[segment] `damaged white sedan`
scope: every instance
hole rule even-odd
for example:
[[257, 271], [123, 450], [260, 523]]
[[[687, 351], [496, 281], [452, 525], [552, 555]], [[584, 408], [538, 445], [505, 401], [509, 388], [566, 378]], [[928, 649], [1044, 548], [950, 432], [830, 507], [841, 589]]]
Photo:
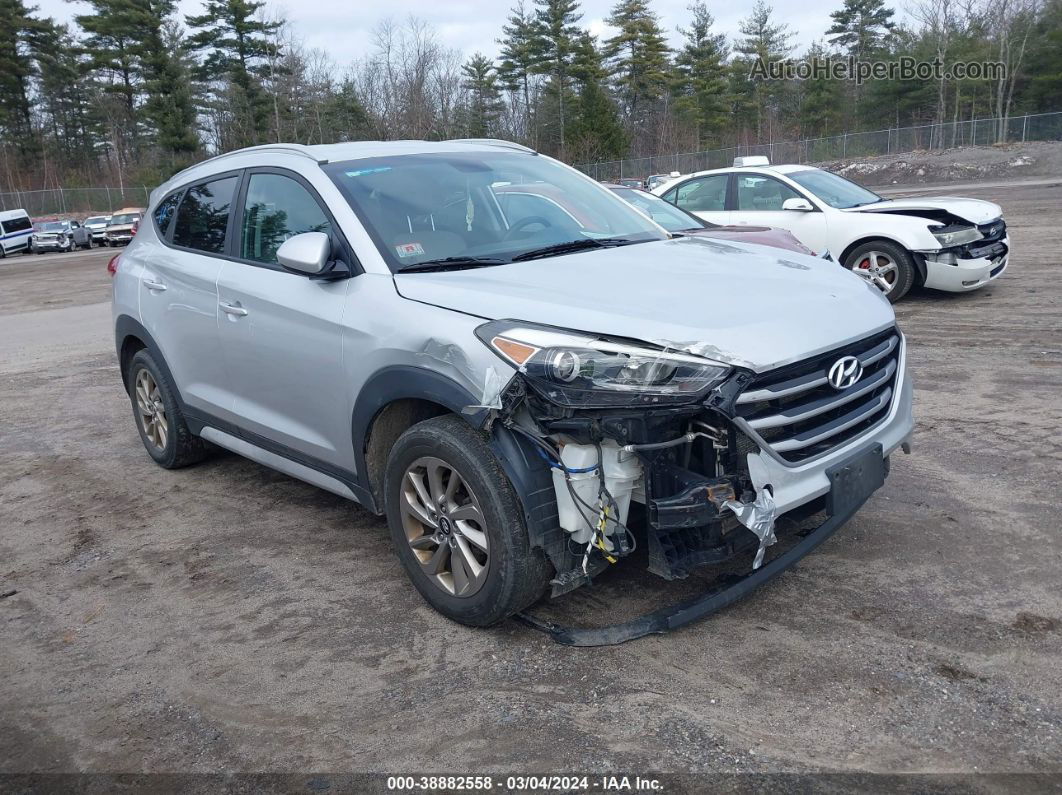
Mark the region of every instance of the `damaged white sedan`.
[[770, 165], [766, 157], [735, 158], [735, 167], [685, 175], [655, 189], [654, 193], [710, 222], [721, 224], [754, 224], [787, 229], [812, 250], [830, 250], [843, 265], [878, 287], [893, 303], [901, 299], [914, 285], [959, 293], [980, 288], [1001, 275], [1009, 264], [1010, 242], [1000, 206], [987, 201], [952, 197], [888, 199], [831, 172], [805, 165]]

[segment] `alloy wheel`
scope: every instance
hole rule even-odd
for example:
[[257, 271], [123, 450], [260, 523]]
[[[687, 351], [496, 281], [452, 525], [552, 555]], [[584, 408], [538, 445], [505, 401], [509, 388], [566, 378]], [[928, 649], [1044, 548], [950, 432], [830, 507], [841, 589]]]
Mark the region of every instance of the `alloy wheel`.
[[895, 287], [899, 278], [899, 268], [896, 262], [886, 253], [875, 251], [871, 251], [860, 256], [858, 260], [852, 267], [852, 271], [867, 280], [886, 295], [890, 294]]
[[490, 552], [484, 517], [479, 500], [457, 470], [439, 458], [423, 457], [414, 461], [407, 469], [403, 477], [400, 498], [403, 528], [410, 548], [429, 580], [446, 593], [458, 597], [469, 597], [478, 592], [487, 579], [490, 562]]
[[164, 405], [157, 383], [148, 369], [141, 369], [137, 374], [135, 382], [135, 396], [141, 425], [146, 437], [154, 447], [160, 450], [164, 450], [167, 444], [169, 428], [169, 424]]

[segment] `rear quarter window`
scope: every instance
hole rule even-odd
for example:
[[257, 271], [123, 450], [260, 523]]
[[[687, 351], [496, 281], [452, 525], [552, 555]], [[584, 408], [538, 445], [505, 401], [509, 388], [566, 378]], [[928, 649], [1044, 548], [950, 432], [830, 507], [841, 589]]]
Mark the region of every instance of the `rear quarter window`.
[[161, 201], [154, 211], [153, 215], [157, 230], [161, 237], [165, 238], [171, 221], [174, 215], [181, 197], [181, 190], [168, 196]]

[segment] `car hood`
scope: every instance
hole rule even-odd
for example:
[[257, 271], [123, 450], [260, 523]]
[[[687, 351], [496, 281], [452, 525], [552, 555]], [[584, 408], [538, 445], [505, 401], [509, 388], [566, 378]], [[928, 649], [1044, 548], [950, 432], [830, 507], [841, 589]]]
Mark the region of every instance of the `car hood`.
[[982, 200], [956, 197], [937, 197], [929, 199], [914, 198], [887, 200], [881, 202], [849, 209], [844, 212], [890, 212], [943, 210], [977, 225], [983, 224], [1001, 217], [1002, 213], [1001, 207], [994, 203]]
[[893, 308], [863, 280], [834, 263], [794, 253], [773, 252], [761, 246], [744, 246], [698, 236], [583, 252], [538, 260], [468, 270], [395, 274], [396, 288], [403, 297], [489, 319], [513, 319], [597, 334], [629, 338], [671, 347], [759, 371], [797, 361], [875, 332], [894, 323]]
[[738, 242], [759, 244], [810, 255], [815, 254], [788, 231], [775, 228], [745, 225], [711, 227], [706, 229], [696, 229], [685, 232], [688, 234]]

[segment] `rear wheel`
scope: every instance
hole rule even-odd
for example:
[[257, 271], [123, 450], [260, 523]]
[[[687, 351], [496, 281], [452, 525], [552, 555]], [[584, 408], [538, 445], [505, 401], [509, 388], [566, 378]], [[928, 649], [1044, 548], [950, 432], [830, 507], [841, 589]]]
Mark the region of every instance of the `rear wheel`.
[[389, 456], [384, 486], [385, 505], [394, 548], [415, 587], [436, 610], [451, 619], [472, 626], [490, 626], [527, 607], [541, 596], [550, 578], [550, 568], [540, 550], [530, 548], [519, 500], [483, 436], [459, 417], [450, 415], [427, 420], [411, 427], [396, 442]]
[[186, 423], [176, 399], [174, 390], [163, 372], [147, 350], [141, 350], [132, 357], [127, 376], [127, 386], [141, 439], [149, 455], [161, 466], [168, 469], [180, 468], [202, 460], [206, 454], [205, 444], [200, 438], [192, 434]]
[[915, 278], [915, 268], [911, 255], [901, 247], [889, 241], [877, 240], [860, 246], [851, 252], [846, 259], [844, 265], [858, 275], [865, 279], [884, 294], [891, 303], [895, 303], [905, 296], [914, 284]]

